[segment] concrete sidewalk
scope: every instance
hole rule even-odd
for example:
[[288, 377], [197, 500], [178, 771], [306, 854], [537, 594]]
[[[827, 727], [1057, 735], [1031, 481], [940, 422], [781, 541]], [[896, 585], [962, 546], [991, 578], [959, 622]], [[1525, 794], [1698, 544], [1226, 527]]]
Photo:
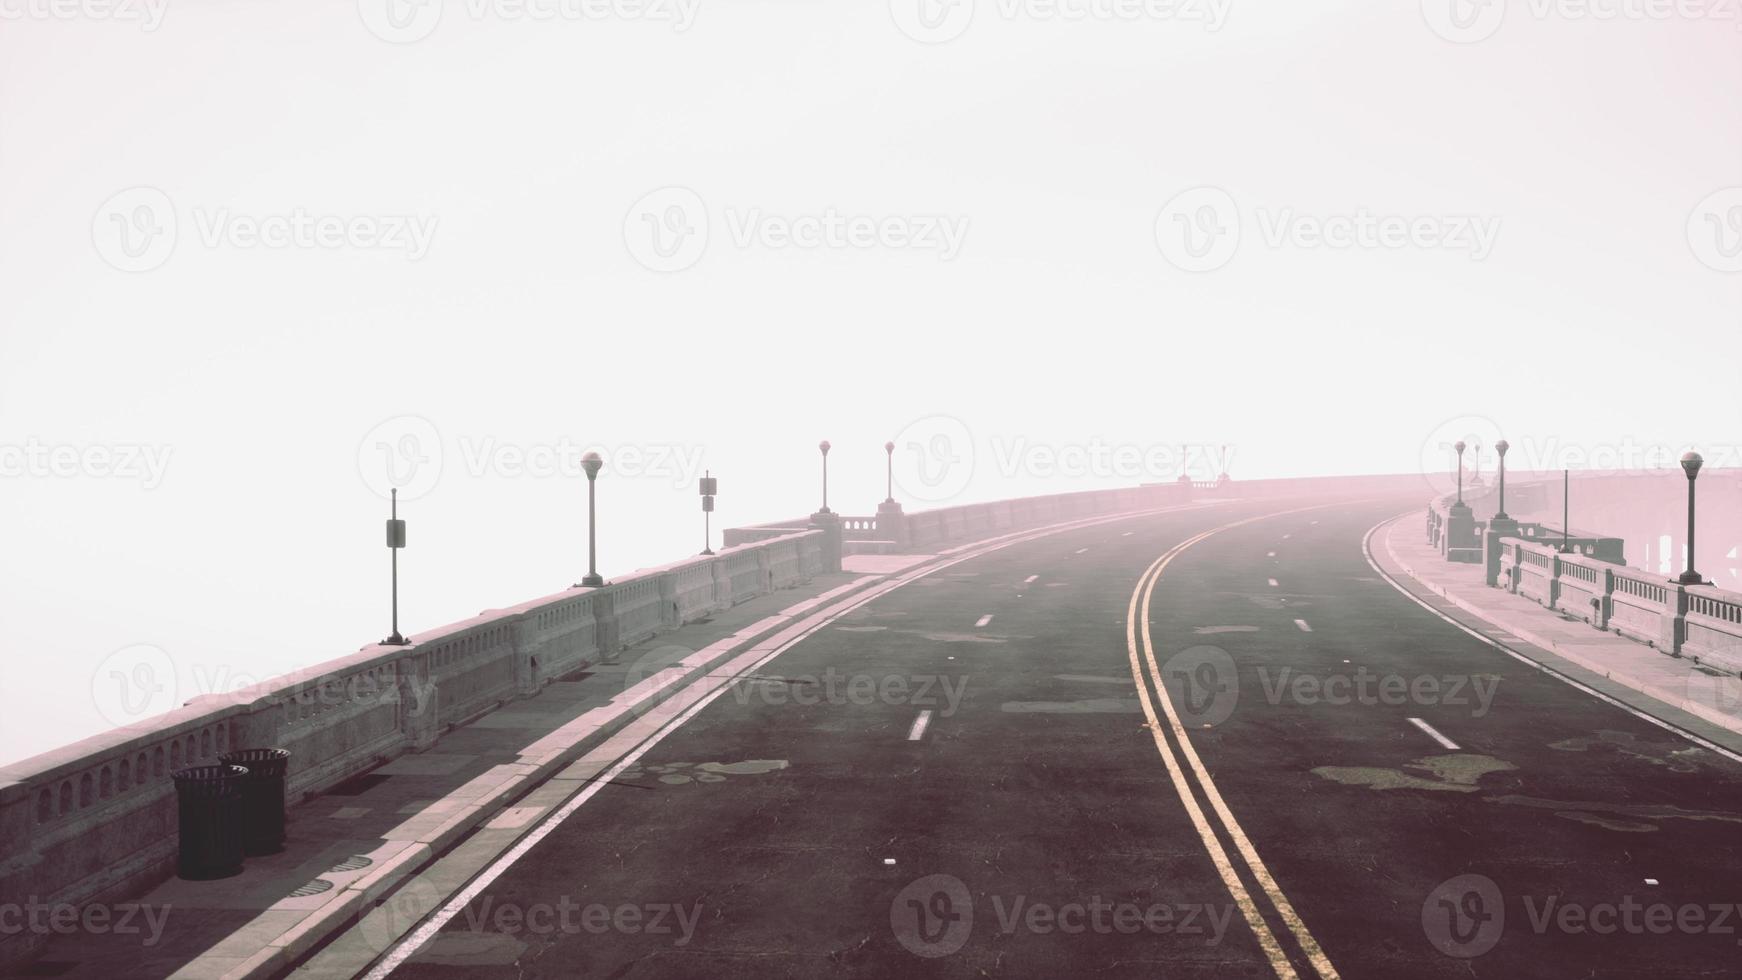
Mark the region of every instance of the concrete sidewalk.
[[171, 879], [133, 902], [112, 906], [112, 929], [78, 928], [52, 937], [25, 975], [66, 977], [169, 976], [188, 978], [267, 975], [282, 972], [405, 877], [423, 867], [481, 824], [504, 831], [526, 826], [549, 804], [503, 807], [519, 799], [680, 691], [686, 681], [780, 633], [821, 607], [885, 580], [885, 574], [820, 574], [803, 586], [766, 595], [655, 637], [623, 652], [615, 663], [594, 665], [551, 683], [535, 696], [511, 702], [446, 734], [424, 752], [404, 755], [291, 808], [287, 848], [276, 856], [249, 858], [241, 875], [219, 881], [193, 882]]
[[1486, 585], [1482, 565], [1446, 562], [1426, 541], [1418, 522], [1405, 515], [1379, 528], [1369, 541], [1374, 562], [1434, 608], [1469, 626], [1503, 647], [1567, 675], [1635, 709], [1688, 730], [1733, 751], [1742, 751], [1742, 679], [1711, 670], [1549, 609], [1526, 597]]

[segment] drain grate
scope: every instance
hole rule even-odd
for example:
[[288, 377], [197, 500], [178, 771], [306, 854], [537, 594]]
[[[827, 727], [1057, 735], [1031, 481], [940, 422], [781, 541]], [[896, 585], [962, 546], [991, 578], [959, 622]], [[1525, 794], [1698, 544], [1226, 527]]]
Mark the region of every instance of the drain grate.
[[298, 898], [314, 896], [329, 891], [334, 887], [333, 883], [321, 878], [317, 878], [297, 888], [289, 894], [289, 898]]
[[354, 855], [332, 868], [327, 872], [337, 874], [360, 870], [369, 867], [374, 863], [372, 859], [366, 856]]

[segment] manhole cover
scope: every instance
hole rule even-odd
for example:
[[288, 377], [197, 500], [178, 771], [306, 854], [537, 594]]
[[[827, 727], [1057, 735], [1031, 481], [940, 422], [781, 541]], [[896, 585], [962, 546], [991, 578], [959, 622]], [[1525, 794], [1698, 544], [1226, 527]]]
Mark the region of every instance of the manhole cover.
[[294, 898], [308, 897], [320, 894], [330, 890], [334, 887], [333, 883], [321, 878], [317, 878], [299, 887], [290, 893], [289, 897]]

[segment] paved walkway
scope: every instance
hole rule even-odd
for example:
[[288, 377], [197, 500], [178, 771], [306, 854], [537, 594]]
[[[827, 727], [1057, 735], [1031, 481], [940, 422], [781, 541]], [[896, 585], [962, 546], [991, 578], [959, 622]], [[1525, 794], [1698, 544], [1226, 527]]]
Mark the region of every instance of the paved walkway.
[[1446, 562], [1426, 541], [1420, 521], [1406, 515], [1380, 528], [1369, 543], [1373, 558], [1385, 571], [1417, 586], [1418, 597], [1510, 650], [1571, 676], [1634, 708], [1677, 725], [1734, 750], [1742, 750], [1742, 678], [1721, 674], [1546, 608], [1529, 598], [1485, 585], [1482, 565]]
[[[703, 671], [794, 623], [821, 605], [879, 582], [884, 575], [849, 572], [819, 575], [806, 585], [750, 600], [630, 648], [613, 664], [594, 665], [551, 683], [534, 697], [512, 702], [444, 735], [429, 750], [400, 757], [290, 809], [288, 847], [278, 855], [248, 859], [242, 875], [214, 882], [169, 881], [114, 911], [115, 929], [85, 929], [53, 938], [28, 975], [68, 977], [167, 976], [198, 978], [284, 967], [402, 878], [451, 846], [497, 809], [552, 776], [660, 704], [680, 685], [660, 673], [672, 665]], [[485, 826], [509, 833], [530, 823], [542, 808], [520, 804], [498, 814]]]

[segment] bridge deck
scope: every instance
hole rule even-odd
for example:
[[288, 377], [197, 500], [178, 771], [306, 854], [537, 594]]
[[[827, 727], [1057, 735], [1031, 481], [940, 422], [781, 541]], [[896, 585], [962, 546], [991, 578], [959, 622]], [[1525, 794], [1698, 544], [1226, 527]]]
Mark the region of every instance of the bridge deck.
[[[300, 978], [385, 973], [414, 978], [565, 976], [853, 977], [1014, 975], [1362, 977], [1490, 975], [1665, 976], [1712, 975], [1734, 964], [1734, 932], [1686, 928], [1597, 933], [1588, 924], [1626, 907], [1735, 911], [1742, 787], [1737, 703], [1703, 671], [1482, 585], [1475, 569], [1426, 560], [1412, 494], [1371, 499], [1250, 500], [1090, 522], [914, 562], [856, 555], [882, 574], [819, 579], [809, 590], [864, 589], [803, 608], [719, 657], [701, 679], [494, 810], [480, 829], [440, 836], [439, 798], [461, 807], [490, 792], [478, 784], [636, 686], [621, 666], [509, 706], [382, 770], [352, 798], [322, 797], [296, 813], [294, 850], [227, 883], [167, 885], [148, 900], [216, 910], [205, 927], [184, 916], [155, 950], [94, 938], [50, 950], [77, 977], [187, 965], [186, 976], [221, 975], [291, 920], [284, 896], [329, 869], [407, 838], [430, 844], [430, 862], [365, 916], [303, 955]], [[699, 651], [793, 603], [787, 592], [652, 641]], [[1710, 718], [1694, 717], [1624, 684], [1639, 688], [1708, 685]], [[1516, 651], [1514, 656], [1458, 625], [1459, 619]], [[1542, 911], [1573, 906], [1584, 925]]]

